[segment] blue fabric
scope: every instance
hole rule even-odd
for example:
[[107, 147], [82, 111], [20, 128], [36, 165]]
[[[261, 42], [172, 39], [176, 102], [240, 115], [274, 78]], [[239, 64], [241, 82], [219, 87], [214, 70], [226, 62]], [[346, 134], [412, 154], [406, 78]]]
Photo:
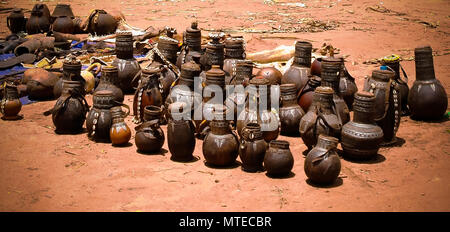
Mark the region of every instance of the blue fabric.
[[19, 99], [23, 106], [24, 105], [30, 104], [36, 102], [38, 101], [31, 100], [27, 97], [29, 96], [25, 96]]

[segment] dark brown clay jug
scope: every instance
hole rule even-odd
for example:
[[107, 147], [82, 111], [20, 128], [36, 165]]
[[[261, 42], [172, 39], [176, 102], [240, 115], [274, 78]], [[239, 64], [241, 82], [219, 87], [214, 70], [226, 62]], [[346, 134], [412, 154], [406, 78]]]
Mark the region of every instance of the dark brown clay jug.
[[104, 90], [108, 90], [112, 92], [115, 101], [119, 102], [123, 102], [124, 98], [124, 96], [122, 90], [116, 85], [118, 81], [118, 70], [116, 67], [112, 66], [104, 66], [102, 69], [101, 74], [100, 81], [94, 92], [94, 94], [98, 91]]
[[57, 4], [54, 9], [52, 13], [51, 17], [55, 19], [61, 16], [66, 16], [72, 19], [73, 18], [75, 17], [71, 8], [70, 4]]
[[242, 36], [238, 36], [240, 37], [230, 37], [225, 40], [225, 57], [223, 66], [223, 70], [227, 73], [229, 73], [225, 81], [226, 84], [232, 84], [233, 80], [233, 78], [234, 80], [236, 75], [237, 61], [239, 61], [245, 59], [245, 55], [244, 40]]
[[214, 118], [209, 125], [211, 129], [209, 133], [205, 137], [203, 141], [202, 151], [207, 165], [212, 166], [230, 166], [235, 164], [239, 151], [239, 143], [237, 135], [232, 131], [229, 121], [226, 120], [226, 111], [223, 105], [220, 107], [216, 107], [214, 115]]
[[196, 22], [192, 22], [190, 27], [185, 29], [186, 30], [183, 35], [183, 46], [182, 46], [180, 54], [178, 55], [176, 64], [179, 69], [181, 69], [183, 64], [187, 62], [193, 61], [193, 54], [200, 55], [204, 52], [202, 52], [201, 43], [201, 31], [198, 27], [198, 23]]
[[19, 99], [18, 95], [18, 91], [16, 85], [7, 84], [4, 86], [3, 95], [3, 99], [1, 100], [0, 107], [1, 112], [3, 116], [2, 119], [5, 120], [14, 120], [21, 119], [22, 117], [18, 115], [22, 107], [22, 105]]
[[364, 90], [373, 93], [375, 96], [375, 122], [383, 129], [383, 139], [382, 146], [391, 145], [396, 142], [395, 136], [400, 124], [401, 110], [401, 99], [399, 89], [397, 84], [394, 80], [396, 74], [392, 71], [386, 70], [374, 70], [371, 77], [366, 80]]
[[354, 95], [358, 90], [357, 86], [356, 85], [355, 80], [349, 73], [345, 65], [345, 61], [343, 57], [338, 57], [341, 63], [341, 69], [339, 73], [339, 93], [338, 95], [342, 97], [345, 102], [346, 103], [349, 110], [352, 110], [352, 108], [354, 100]]
[[22, 10], [23, 9], [18, 8], [14, 8], [13, 10], [7, 18], [7, 26], [12, 33], [17, 33], [23, 31], [25, 31], [26, 19]]
[[61, 95], [56, 102], [54, 108], [49, 111], [45, 112], [44, 115], [49, 115], [51, 112], [53, 123], [56, 127], [55, 132], [58, 134], [76, 134], [82, 132], [82, 127], [86, 118], [86, 114], [89, 110], [89, 106], [86, 101], [84, 97], [84, 84], [78, 81], [73, 81], [65, 80], [63, 83], [63, 90]]
[[341, 133], [342, 125], [337, 114], [337, 112], [334, 106], [333, 97], [334, 91], [329, 87], [323, 87], [321, 86], [316, 88], [313, 98], [313, 102], [309, 110], [302, 118], [299, 125], [299, 131], [301, 136], [304, 143], [308, 148], [310, 150], [316, 145], [318, 136], [321, 134], [328, 135], [334, 137], [339, 138]]
[[50, 23], [50, 12], [46, 4], [35, 4], [31, 12], [31, 15], [26, 24], [26, 29], [28, 34], [36, 34], [41, 33], [48, 32], [51, 24]]
[[[236, 128], [239, 135], [241, 136], [241, 132], [245, 125], [249, 123], [257, 123], [261, 125], [261, 129], [263, 132], [263, 137], [266, 142], [269, 142], [276, 139], [278, 137], [280, 130], [280, 122], [279, 115], [272, 110], [271, 103], [269, 80], [262, 78], [255, 78], [251, 79], [247, 94], [248, 95], [247, 100], [245, 104], [245, 108], [239, 115]], [[265, 101], [266, 103], [265, 107], [261, 107], [260, 101]]]
[[273, 67], [265, 67], [267, 68], [263, 68], [257, 72], [256, 76], [260, 76], [270, 81], [270, 85], [280, 85], [283, 75], [279, 70]]
[[332, 57], [323, 59], [321, 66], [322, 71], [321, 76], [321, 86], [325, 86], [329, 87], [333, 89], [335, 94], [333, 96], [334, 105], [338, 113], [338, 116], [341, 121], [342, 125], [350, 121], [350, 116], [348, 107], [342, 96], [340, 93], [339, 85], [340, 83], [340, 74], [342, 70], [342, 62], [340, 59]]
[[347, 123], [343, 126], [341, 134], [341, 141], [344, 152], [344, 156], [353, 159], [359, 160], [370, 159], [376, 156], [379, 150], [379, 146], [383, 139], [383, 130], [374, 122], [375, 100], [375, 96], [371, 93], [363, 91], [355, 93], [355, 99], [353, 107], [354, 112], [353, 121]]
[[176, 161], [185, 162], [190, 161], [194, 159], [193, 154], [195, 147], [196, 142], [194, 133], [195, 131], [194, 125], [190, 117], [190, 109], [185, 102], [176, 102], [169, 105], [170, 116], [167, 127], [167, 137], [169, 150], [171, 154], [171, 160]]
[[119, 88], [121, 88], [124, 93], [129, 93], [133, 91], [133, 87], [136, 87], [138, 84], [138, 76], [141, 70], [140, 66], [136, 59], [133, 56], [133, 40], [131, 32], [116, 32], [116, 43], [115, 41], [116, 48], [116, 59], [110, 64], [118, 69], [118, 78], [117, 83]]
[[411, 118], [417, 120], [426, 120], [441, 119], [448, 107], [448, 97], [445, 89], [440, 82], [435, 76], [432, 52], [432, 49], [429, 45], [424, 47], [419, 47], [415, 49], [415, 57], [416, 79], [409, 93], [408, 104], [411, 111]]
[[297, 92], [301, 90], [305, 86], [311, 72], [311, 58], [312, 44], [309, 42], [301, 41], [297, 41], [295, 45], [295, 51], [294, 60], [292, 66], [286, 70], [281, 80], [282, 84], [292, 83], [296, 85]]
[[294, 163], [294, 159], [289, 147], [289, 142], [282, 140], [274, 140], [269, 142], [269, 147], [266, 152], [263, 163], [268, 175], [275, 177], [281, 177], [289, 175], [293, 167]]
[[316, 184], [323, 185], [329, 185], [335, 183], [340, 173], [341, 165], [339, 157], [337, 153], [337, 149], [338, 139], [330, 136], [320, 135], [318, 139], [317, 145], [307, 154], [304, 165], [304, 170], [306, 175], [310, 181]]
[[250, 60], [238, 60], [236, 63], [236, 73], [235, 77], [231, 80], [231, 84], [236, 85], [240, 85], [247, 86], [252, 78], [253, 76], [253, 62]]
[[126, 118], [129, 114], [129, 109], [127, 105], [122, 105], [127, 108], [127, 112], [123, 112], [121, 106], [115, 106], [110, 109], [110, 111], [112, 119], [112, 123], [110, 131], [110, 136], [111, 142], [113, 146], [120, 146], [128, 144], [129, 141], [131, 137], [131, 131], [127, 124], [125, 123], [124, 118]]
[[255, 172], [263, 170], [263, 163], [267, 147], [267, 145], [263, 138], [261, 128], [259, 124], [253, 123], [248, 123], [244, 128], [241, 133], [242, 135], [240, 139], [239, 156], [242, 163], [242, 169], [247, 172]]
[[93, 140], [97, 142], [110, 142], [110, 130], [112, 123], [112, 118], [111, 114], [110, 109], [120, 103], [114, 101], [114, 97], [112, 92], [108, 90], [102, 90], [96, 92], [93, 96], [93, 106], [87, 115], [86, 122], [86, 126], [88, 133], [88, 137]]
[[297, 135], [299, 132], [298, 127], [299, 129], [299, 125], [301, 118], [306, 114], [303, 110], [297, 103], [297, 92], [295, 84], [283, 84], [280, 86], [281, 94], [281, 106], [279, 109], [279, 115], [280, 119], [281, 127], [280, 133], [286, 135]]
[[144, 115], [144, 109], [148, 106], [155, 106], [159, 107], [163, 105], [163, 98], [161, 93], [163, 92], [162, 85], [159, 80], [161, 71], [161, 69], [150, 67], [142, 71], [141, 77], [139, 81], [139, 84], [134, 96], [133, 102], [134, 122], [139, 123], [143, 121]]
[[91, 34], [100, 36], [105, 35], [114, 34], [118, 26], [118, 22], [117, 21], [114, 17], [103, 10], [98, 10], [98, 9], [91, 12], [86, 23], [83, 27], [84, 30]]
[[[388, 67], [390, 70], [395, 72], [395, 76], [394, 81], [397, 82], [400, 91], [402, 106], [402, 116], [407, 115], [409, 115], [408, 102], [409, 87], [408, 86], [408, 78], [406, 73], [400, 63], [400, 57], [397, 55], [393, 54], [382, 59], [382, 64]], [[402, 70], [403, 76], [405, 80], [403, 80], [400, 76], [400, 69]]]
[[75, 59], [74, 57], [67, 57], [63, 62], [63, 75], [54, 85], [53, 89], [53, 93], [54, 97], [59, 98], [62, 92], [63, 88], [63, 82], [64, 80], [75, 81], [79, 81], [85, 85], [85, 80], [81, 75], [81, 70], [82, 66], [80, 61]]
[[[223, 70], [224, 60], [225, 56], [224, 55], [224, 45], [220, 40], [224, 37], [223, 33], [210, 33], [209, 38], [212, 40], [206, 45], [206, 49], [200, 60], [201, 65], [203, 66], [203, 70], [200, 75], [203, 85], [205, 85], [206, 79], [206, 71], [207, 71], [212, 68], [213, 64], [214, 65], [220, 66], [218, 67]], [[227, 72], [225, 72], [225, 80], [230, 80], [230, 74]]]
[[321, 78], [317, 76], [310, 76], [308, 81], [304, 88], [299, 92], [297, 97], [298, 101], [298, 103], [304, 111], [305, 112], [307, 112], [312, 104], [314, 92], [317, 87], [320, 86], [321, 82]]
[[73, 22], [71, 18], [67, 16], [58, 16], [52, 25], [53, 31], [64, 33], [72, 34], [74, 31], [74, 27]]
[[135, 138], [135, 143], [139, 152], [148, 153], [155, 153], [160, 151], [163, 145], [165, 140], [165, 136], [163, 131], [160, 127], [159, 121], [162, 115], [162, 111], [160, 107], [150, 105], [145, 108], [144, 113], [144, 122], [140, 125], [135, 128], [136, 133]]

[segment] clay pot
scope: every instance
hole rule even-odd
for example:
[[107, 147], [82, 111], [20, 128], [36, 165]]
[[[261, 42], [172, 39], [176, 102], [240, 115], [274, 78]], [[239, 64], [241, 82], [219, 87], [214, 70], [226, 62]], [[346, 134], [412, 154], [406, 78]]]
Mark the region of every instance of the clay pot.
[[374, 122], [375, 97], [372, 93], [366, 92], [358, 92], [355, 96], [353, 121], [348, 123], [343, 126], [341, 134], [342, 140], [342, 147], [344, 151], [344, 156], [353, 159], [363, 160], [372, 158], [376, 156], [378, 152], [380, 143], [382, 142], [383, 136], [383, 130]]
[[116, 50], [117, 58], [110, 64], [118, 69], [118, 87], [121, 88], [124, 93], [128, 93], [132, 91], [134, 86], [135, 88], [138, 84], [138, 76], [141, 70], [140, 66], [136, 59], [133, 56], [133, 41], [131, 32], [117, 32], [116, 43]]
[[440, 82], [435, 76], [432, 52], [432, 49], [429, 45], [424, 47], [419, 47], [415, 49], [415, 57], [416, 79], [409, 93], [408, 100], [408, 104], [411, 111], [411, 118], [417, 120], [424, 120], [441, 119], [448, 107], [448, 98], [445, 89]]
[[46, 4], [35, 4], [32, 10], [30, 18], [27, 21], [26, 25], [26, 29], [28, 34], [37, 34], [41, 33], [48, 32], [51, 24], [50, 23], [50, 12]]
[[223, 105], [220, 107], [216, 107], [216, 111], [214, 114], [214, 118], [209, 125], [210, 125], [211, 130], [205, 137], [203, 143], [202, 149], [205, 160], [207, 165], [214, 166], [229, 166], [235, 164], [235, 162], [239, 152], [239, 143], [237, 135], [231, 130], [230, 123], [226, 119], [226, 111]]
[[119, 146], [128, 144], [129, 141], [131, 137], [131, 131], [127, 124], [124, 122], [124, 118], [125, 118], [129, 115], [129, 109], [127, 105], [121, 105], [125, 106], [128, 110], [125, 114], [122, 110], [121, 106], [116, 106], [112, 107], [110, 110], [111, 115], [112, 119], [112, 123], [110, 131], [110, 138], [113, 146]]
[[236, 62], [236, 74], [234, 78], [231, 82], [231, 84], [238, 85], [242, 85], [247, 86], [249, 83], [250, 79], [252, 79], [253, 67], [253, 62], [249, 60], [240, 60]]
[[340, 59], [332, 57], [328, 57], [323, 59], [321, 66], [322, 73], [321, 74], [321, 86], [327, 86], [333, 89], [334, 93], [333, 97], [334, 107], [335, 107], [342, 125], [350, 121], [350, 116], [348, 107], [346, 103], [340, 94], [339, 84], [340, 84], [340, 73], [342, 69], [342, 64]]
[[118, 26], [118, 22], [117, 21], [114, 17], [103, 10], [99, 10], [97, 9], [91, 13], [88, 19], [88, 22], [86, 26], [86, 31], [92, 34], [100, 36], [105, 35], [113, 34], [116, 30]]
[[339, 93], [338, 95], [342, 97], [346, 104], [348, 108], [351, 112], [353, 104], [354, 100], [354, 96], [358, 89], [355, 82], [355, 79], [350, 75], [345, 66], [344, 59], [343, 57], [340, 57], [341, 63], [341, 69], [339, 73]]
[[279, 110], [279, 115], [281, 124], [281, 128], [280, 132], [285, 135], [296, 135], [299, 133], [298, 129], [301, 118], [306, 114], [301, 107], [297, 103], [297, 93], [295, 84], [283, 84], [280, 86], [281, 94], [281, 106]]
[[315, 58], [311, 65], [311, 75], [314, 75], [320, 77], [321, 75], [321, 65], [322, 59], [320, 56], [319, 58]]
[[19, 56], [23, 54], [31, 53], [33, 54], [40, 50], [50, 49], [50, 50], [54, 48], [55, 42], [54, 43], [55, 39], [54, 37], [36, 37], [38, 38], [33, 38], [29, 39], [25, 42], [17, 46], [14, 50], [14, 55]]
[[112, 118], [110, 110], [112, 107], [117, 105], [111, 91], [106, 90], [102, 90], [96, 92], [93, 96], [93, 106], [87, 115], [86, 122], [86, 127], [88, 131], [88, 137], [93, 140], [97, 142], [110, 142], [110, 130], [112, 122]]
[[375, 111], [374, 115], [376, 124], [381, 127], [383, 131], [383, 140], [382, 145], [389, 145], [395, 142], [395, 135], [400, 125], [401, 103], [401, 99], [398, 86], [394, 80], [395, 74], [393, 71], [385, 70], [374, 70], [371, 77], [367, 79], [363, 90], [373, 93], [375, 96]]
[[177, 59], [177, 53], [179, 49], [178, 46], [178, 42], [176, 39], [169, 37], [165, 36], [161, 36], [159, 39], [157, 47], [158, 49], [161, 53], [166, 60], [173, 64], [175, 64]]
[[163, 98], [161, 94], [162, 90], [162, 86], [159, 81], [161, 69], [150, 67], [151, 68], [143, 69], [139, 85], [134, 96], [133, 103], [133, 110], [135, 118], [134, 117], [135, 122], [141, 122], [144, 117], [144, 109], [148, 106], [155, 106], [159, 107], [163, 105]]
[[169, 107], [169, 111], [171, 112], [167, 127], [167, 134], [168, 144], [169, 150], [171, 154], [171, 160], [185, 162], [193, 160], [193, 154], [195, 147], [195, 130], [194, 125], [192, 121], [189, 116], [190, 112], [190, 109], [186, 103], [182, 102], [174, 102]]
[[18, 94], [17, 87], [13, 85], [6, 84], [4, 88], [4, 91], [3, 98], [0, 103], [0, 109], [3, 116], [2, 119], [5, 120], [16, 120], [22, 118], [17, 114], [21, 111], [22, 105], [19, 99]]
[[66, 16], [72, 19], [73, 18], [75, 17], [71, 8], [70, 4], [57, 4], [54, 9], [52, 14], [51, 17], [55, 19], [61, 16]]
[[56, 102], [54, 107], [49, 111], [45, 112], [45, 116], [46, 115], [52, 114], [52, 121], [56, 128], [55, 132], [58, 134], [74, 134], [82, 132], [82, 127], [86, 118], [86, 114], [89, 110], [89, 107], [84, 97], [84, 90], [83, 88], [84, 84], [78, 81], [74, 81], [64, 80], [63, 85], [63, 90], [61, 95]]
[[260, 76], [264, 78], [269, 80], [271, 86], [272, 85], [280, 85], [283, 74], [277, 69], [273, 67], [266, 67], [268, 68], [263, 68], [257, 72], [256, 76]]
[[135, 143], [139, 152], [148, 153], [152, 153], [159, 152], [164, 144], [165, 138], [164, 133], [160, 126], [159, 122], [162, 115], [162, 111], [160, 107], [151, 105], [145, 107], [144, 114], [144, 122], [140, 125], [135, 128], [136, 133], [135, 138]]
[[86, 81], [85, 80], [81, 75], [81, 68], [82, 66], [80, 61], [76, 60], [65, 60], [63, 63], [63, 75], [55, 84], [53, 90], [53, 94], [57, 99], [60, 96], [63, 88], [63, 81], [65, 80], [74, 81], [78, 81], [84, 85], [83, 92], [84, 90], [86, 85]]
[[239, 155], [240, 159], [242, 163], [242, 169], [247, 172], [255, 172], [263, 170], [263, 165], [264, 158], [266, 151], [267, 145], [263, 138], [261, 128], [259, 124], [253, 123], [248, 123], [242, 131], [242, 135], [240, 140]]
[[296, 85], [297, 92], [301, 90], [305, 86], [311, 72], [311, 58], [312, 44], [308, 42], [302, 41], [297, 41], [295, 45], [295, 52], [294, 61], [291, 67], [286, 70], [281, 80], [282, 84], [292, 83]]
[[225, 40], [225, 57], [223, 66], [223, 70], [228, 73], [230, 74], [227, 76], [229, 78], [225, 80], [226, 85], [227, 84], [231, 84], [231, 81], [235, 78], [236, 74], [236, 69], [237, 61], [243, 60], [245, 57], [244, 41], [242, 36], [239, 37], [230, 37]]
[[342, 126], [341, 122], [338, 117], [337, 112], [333, 106], [334, 105], [333, 98], [334, 91], [330, 87], [326, 87], [318, 86], [315, 91], [313, 98], [313, 102], [307, 113], [303, 116], [300, 122], [299, 127], [299, 131], [303, 141], [309, 150], [313, 148], [317, 142], [317, 137], [321, 134], [332, 136], [337, 138], [340, 137]]
[[192, 56], [193, 52], [199, 53], [200, 55], [202, 54], [201, 43], [201, 31], [198, 27], [198, 23], [196, 22], [192, 22], [190, 27], [185, 29], [187, 30], [184, 33], [184, 41], [183, 46], [179, 55], [177, 58], [177, 62], [176, 63], [177, 67], [181, 69], [182, 65], [187, 62], [193, 61]]
[[289, 142], [282, 140], [274, 140], [269, 143], [269, 147], [266, 152], [263, 163], [268, 175], [276, 177], [280, 177], [289, 175], [293, 167], [294, 163], [294, 159], [291, 152], [289, 148]]
[[310, 76], [308, 81], [304, 88], [300, 91], [297, 98], [298, 98], [298, 103], [306, 113], [309, 109], [312, 103], [314, 92], [314, 91], [321, 83], [321, 78], [317, 76]]
[[54, 98], [53, 90], [55, 85], [58, 83], [59, 79], [55, 73], [46, 71], [45, 69], [39, 68], [32, 68], [34, 69], [29, 69], [25, 71], [24, 76], [23, 83], [26, 83], [27, 87], [27, 91], [30, 99], [39, 100], [45, 100]]
[[25, 31], [26, 19], [22, 10], [23, 9], [18, 8], [14, 8], [13, 10], [7, 18], [6, 20], [7, 22], [7, 26], [9, 29], [13, 34], [23, 31]]
[[[245, 125], [252, 122], [260, 124], [263, 132], [263, 137], [266, 142], [271, 142], [269, 141], [274, 140], [278, 137], [280, 130], [280, 123], [278, 115], [273, 112], [271, 108], [269, 79], [261, 78], [253, 78], [250, 82], [250, 88], [248, 92], [248, 99], [246, 103], [245, 108], [240, 114], [238, 118], [236, 128], [239, 135], [241, 136], [241, 132]], [[268, 103], [265, 108], [260, 108], [260, 101], [264, 101]]]
[[339, 157], [337, 153], [337, 149], [338, 139], [330, 136], [320, 135], [316, 146], [307, 154], [304, 165], [305, 173], [311, 182], [318, 184], [325, 185], [333, 184], [337, 179], [339, 175], [341, 169], [341, 165]]
[[105, 66], [101, 69], [102, 73], [102, 74], [100, 78], [100, 81], [97, 87], [94, 92], [94, 93], [98, 91], [104, 90], [108, 90], [112, 92], [114, 97], [114, 100], [118, 102], [123, 102], [124, 98], [124, 96], [122, 90], [116, 85], [118, 80], [118, 70], [116, 67], [112, 66]]
[[71, 18], [67, 16], [58, 16], [52, 25], [53, 31], [64, 33], [72, 34], [74, 31], [74, 26]]
[[209, 70], [210, 69], [212, 65], [219, 65], [221, 69], [222, 67], [223, 69], [224, 55], [224, 44], [220, 42], [220, 40], [223, 36], [221, 34], [215, 33], [211, 33], [209, 37], [212, 41], [211, 41], [207, 43], [205, 52], [201, 58], [200, 61], [203, 66], [205, 71]]

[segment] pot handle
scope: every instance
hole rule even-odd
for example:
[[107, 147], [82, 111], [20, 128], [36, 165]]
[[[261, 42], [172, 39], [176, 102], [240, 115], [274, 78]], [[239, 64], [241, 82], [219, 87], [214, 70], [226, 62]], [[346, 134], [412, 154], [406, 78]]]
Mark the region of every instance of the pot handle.
[[90, 65], [85, 71], [89, 71], [90, 72], [95, 68], [96, 68], [96, 72], [95, 70], [94, 75], [97, 76], [97, 75], [101, 70], [101, 64], [99, 63], [94, 63]]

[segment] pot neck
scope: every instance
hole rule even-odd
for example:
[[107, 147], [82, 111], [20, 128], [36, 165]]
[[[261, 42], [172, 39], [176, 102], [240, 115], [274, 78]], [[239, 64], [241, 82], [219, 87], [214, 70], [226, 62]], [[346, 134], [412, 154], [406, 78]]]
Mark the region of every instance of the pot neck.
[[430, 47], [426, 47], [422, 48], [416, 48], [415, 53], [415, 60], [416, 76], [416, 80], [426, 81], [427, 80], [431, 80], [435, 79], [435, 75], [433, 58], [432, 51]]
[[211, 131], [212, 133], [217, 135], [221, 135], [230, 134], [231, 132], [230, 125], [229, 127], [229, 122], [225, 120], [214, 120], [210, 123]]
[[334, 138], [334, 137], [319, 135], [318, 141], [316, 146], [320, 148], [328, 150], [335, 149], [336, 149], [338, 143], [338, 139]]

